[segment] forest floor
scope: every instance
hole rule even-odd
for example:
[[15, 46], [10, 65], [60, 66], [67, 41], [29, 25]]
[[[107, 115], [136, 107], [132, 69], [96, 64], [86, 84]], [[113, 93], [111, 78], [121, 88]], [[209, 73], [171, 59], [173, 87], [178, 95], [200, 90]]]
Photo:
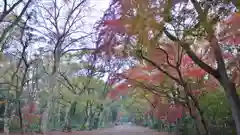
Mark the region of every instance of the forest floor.
[[[167, 133], [161, 132], [157, 132], [153, 130], [147, 128], [135, 126], [129, 125], [120, 125], [112, 128], [102, 129], [90, 131], [73, 131], [70, 133], [65, 133], [57, 131], [54, 131], [48, 134], [49, 135], [170, 135]], [[43, 135], [41, 134], [25, 134], [28, 135]], [[21, 135], [19, 134], [9, 134], [12, 135]]]

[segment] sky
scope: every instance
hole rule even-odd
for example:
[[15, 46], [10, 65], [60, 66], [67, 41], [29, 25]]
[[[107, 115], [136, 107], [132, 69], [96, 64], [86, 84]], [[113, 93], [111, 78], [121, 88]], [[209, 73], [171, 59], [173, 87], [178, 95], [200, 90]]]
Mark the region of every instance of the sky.
[[109, 4], [110, 0], [90, 0], [90, 5], [91, 3], [92, 7], [93, 5], [96, 10], [97, 11], [93, 12], [93, 16], [98, 17], [99, 17], [100, 14], [99, 13], [100, 10], [101, 12], [107, 9]]
[[92, 11], [90, 13], [89, 17], [87, 17], [87, 21], [89, 21], [89, 24], [93, 24], [100, 19], [103, 15], [104, 11], [108, 8], [110, 0], [90, 0], [90, 4], [92, 7]]
[[[90, 0], [91, 7], [92, 5], [93, 7], [93, 11], [92, 11], [89, 19], [90, 23], [94, 23], [93, 24], [97, 21], [102, 17], [104, 12], [108, 7], [110, 3], [110, 0]], [[105, 74], [103, 78], [101, 78], [102, 80], [106, 82], [108, 77], [108, 74]], [[91, 29], [90, 30], [91, 32]]]

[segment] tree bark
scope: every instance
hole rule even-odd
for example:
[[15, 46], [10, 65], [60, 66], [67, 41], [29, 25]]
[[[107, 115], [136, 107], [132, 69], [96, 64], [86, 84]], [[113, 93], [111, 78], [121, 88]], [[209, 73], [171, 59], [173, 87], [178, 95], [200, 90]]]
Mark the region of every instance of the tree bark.
[[240, 135], [240, 101], [235, 84], [231, 80], [228, 76], [226, 66], [223, 57], [221, 49], [217, 39], [214, 34], [210, 34], [209, 36], [209, 40], [212, 48], [213, 48], [217, 63], [217, 71], [219, 75], [219, 77], [214, 77], [217, 79], [224, 89], [226, 96], [228, 101], [231, 106], [232, 116], [235, 122], [237, 134]]
[[63, 132], [70, 132], [70, 127], [71, 129], [70, 125], [70, 121], [71, 123], [70, 118], [70, 114], [71, 104], [70, 106], [66, 108], [65, 117], [65, 122], [63, 128]]
[[9, 113], [9, 103], [10, 102], [6, 103], [5, 107], [4, 116], [4, 133], [5, 135], [9, 135], [9, 123], [10, 119], [8, 115]]
[[21, 108], [21, 104], [20, 100], [18, 100], [18, 104], [17, 107], [18, 105], [17, 109], [18, 108], [19, 122], [21, 130], [21, 134], [23, 135], [24, 134], [23, 125], [22, 113]]
[[232, 116], [234, 120], [236, 128], [237, 134], [238, 135], [240, 135], [240, 101], [234, 82], [233, 84], [230, 80], [226, 80], [222, 79], [221, 84], [223, 87], [225, 91], [226, 96], [228, 101], [231, 106]]
[[52, 72], [49, 78], [50, 78], [49, 87], [49, 95], [48, 99], [47, 106], [44, 112], [44, 116], [42, 120], [42, 130], [45, 135], [48, 130], [47, 127], [48, 127], [47, 125], [49, 121], [49, 119], [51, 116], [52, 108], [55, 95], [56, 97], [56, 93], [57, 93], [55, 88], [57, 76], [58, 76], [58, 71], [60, 64], [60, 57], [61, 51], [60, 53], [61, 46], [59, 46], [57, 47], [57, 51], [58, 52], [54, 53], [54, 64], [52, 68]]

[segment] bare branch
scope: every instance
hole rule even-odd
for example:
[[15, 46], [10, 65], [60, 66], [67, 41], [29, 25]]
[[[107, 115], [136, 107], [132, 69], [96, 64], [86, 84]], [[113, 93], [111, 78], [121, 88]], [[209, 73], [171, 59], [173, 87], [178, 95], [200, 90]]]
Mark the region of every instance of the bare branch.
[[149, 59], [144, 56], [143, 57], [142, 51], [139, 52], [140, 58], [142, 58], [151, 64], [155, 67], [162, 72], [175, 81], [179, 84], [181, 85], [182, 83], [179, 81], [180, 80], [171, 75], [166, 71], [164, 70], [154, 62], [153, 61]]
[[[7, 34], [13, 27], [17, 25], [26, 11], [32, 1], [33, 0], [28, 0], [28, 1], [24, 7], [23, 8], [21, 12], [14, 21], [14, 22], [11, 23], [8, 27], [4, 29], [1, 36], [0, 37], [0, 43], [1, 45], [4, 40]], [[4, 44], [3, 46], [2, 44], [0, 52], [1, 51], [2, 53], [5, 48]], [[22, 0], [17, 1], [19, 2], [20, 1], [21, 3]], [[1, 23], [1, 19], [0, 17], [0, 21]]]
[[[10, 14], [23, 0], [19, 0], [10, 7], [8, 11], [7, 8], [7, 0], [4, 0], [4, 8], [2, 13], [0, 17], [0, 22], [2, 22], [6, 16]], [[30, 1], [32, 0], [28, 0]]]

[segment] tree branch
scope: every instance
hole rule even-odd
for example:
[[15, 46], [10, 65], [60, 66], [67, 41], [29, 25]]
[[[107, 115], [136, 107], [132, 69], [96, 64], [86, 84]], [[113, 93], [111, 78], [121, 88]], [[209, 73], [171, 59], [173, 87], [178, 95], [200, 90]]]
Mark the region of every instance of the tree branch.
[[183, 47], [183, 48], [191, 59], [200, 67], [208, 73], [215, 77], [215, 78], [219, 78], [219, 72], [218, 74], [217, 70], [214, 69], [208, 65], [200, 59], [197, 56], [191, 49], [190, 46], [191, 45], [185, 42], [181, 41], [170, 33], [168, 32], [166, 28], [163, 29], [163, 30], [165, 34], [166, 34], [169, 39], [177, 43]]

